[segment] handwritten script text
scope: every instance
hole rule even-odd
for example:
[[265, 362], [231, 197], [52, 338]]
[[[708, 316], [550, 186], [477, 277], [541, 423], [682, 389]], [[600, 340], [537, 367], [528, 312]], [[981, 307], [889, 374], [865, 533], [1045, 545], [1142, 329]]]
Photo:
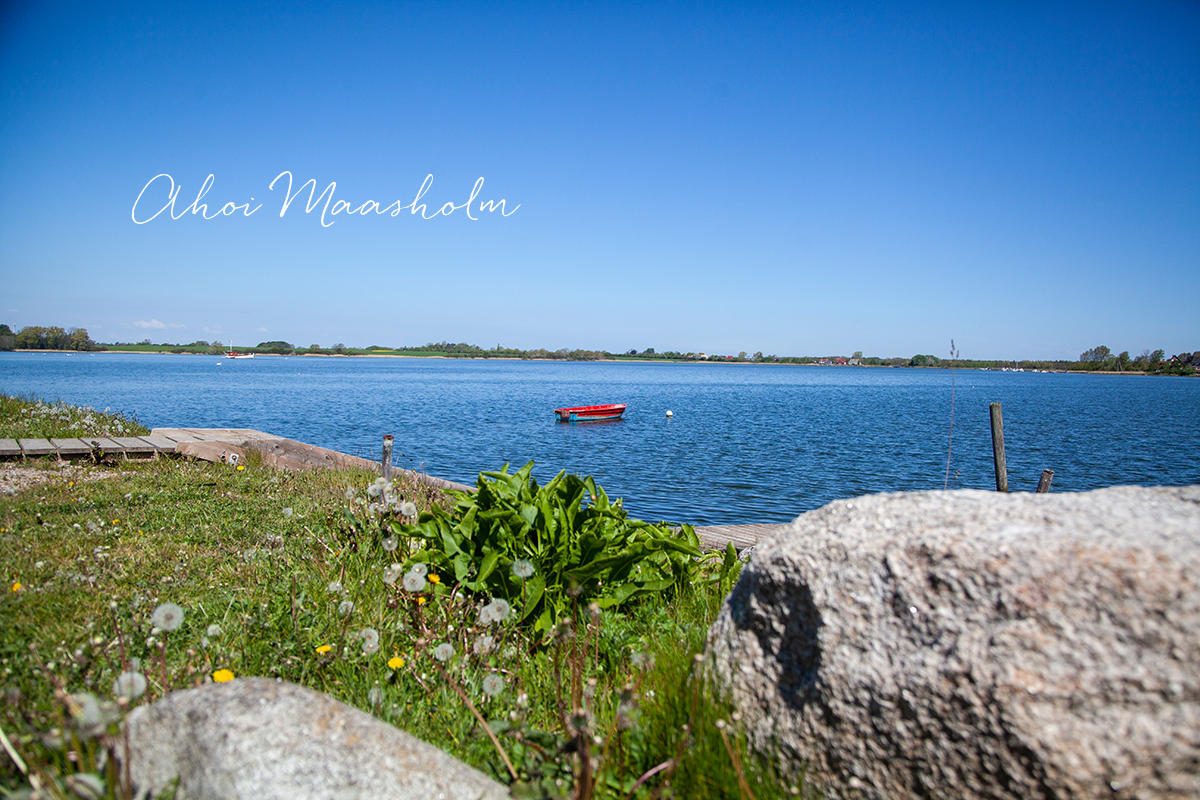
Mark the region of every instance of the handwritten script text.
[[[344, 199], [334, 199], [337, 183], [332, 181], [317, 195], [317, 179], [309, 179], [293, 192], [293, 174], [283, 170], [266, 188], [275, 192], [277, 183], [284, 193], [279, 216], [284, 217], [295, 200], [309, 190], [303, 207], [306, 215], [320, 208], [320, 223], [322, 227], [331, 227], [339, 214], [350, 216], [388, 215], [395, 217], [406, 210], [427, 220], [462, 210], [470, 220], [479, 220], [472, 213], [472, 207], [483, 188], [484, 178], [479, 177], [464, 203], [447, 202], [429, 213], [429, 205], [423, 199], [433, 185], [433, 174], [427, 175], [411, 202], [404, 204], [399, 199], [385, 206], [374, 200], [367, 200], [357, 205]], [[174, 220], [197, 215], [207, 220], [240, 214], [248, 218], [262, 208], [262, 202], [251, 208], [255, 198], [241, 204], [231, 201], [219, 206], [213, 205], [214, 211], [209, 214], [209, 202], [202, 202], [216, 181], [213, 173], [208, 176], [191, 202], [177, 212], [176, 205], [183, 184], [176, 184], [171, 174], [158, 174], [145, 184], [134, 203], [131, 212], [133, 222], [140, 225], [150, 222], [165, 212]], [[509, 217], [520, 208], [520, 203], [507, 211], [505, 199], [480, 201], [476, 213], [499, 211], [502, 217]], [[157, 198], [165, 189], [166, 201], [159, 207]], [[286, 190], [282, 181], [286, 175]]]

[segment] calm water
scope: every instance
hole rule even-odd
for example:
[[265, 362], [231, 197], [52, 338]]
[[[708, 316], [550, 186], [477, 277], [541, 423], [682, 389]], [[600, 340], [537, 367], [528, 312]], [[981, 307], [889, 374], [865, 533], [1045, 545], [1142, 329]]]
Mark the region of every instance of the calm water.
[[[404, 359], [266, 358], [234, 361], [206, 356], [1, 353], [0, 391], [130, 412], [148, 426], [253, 428], [358, 455], [377, 457], [382, 434], [396, 435], [396, 464], [471, 484], [479, 471], [536, 460], [539, 480], [562, 470], [595, 475], [612, 497], [624, 497], [633, 516], [701, 524], [783, 521], [837, 498], [877, 492], [941, 488], [944, 483], [951, 407], [950, 371], [757, 365], [577, 363]], [[985, 372], [957, 371], [950, 487], [994, 489], [987, 403], [1003, 402], [1010, 488], [1032, 491], [1043, 468], [1055, 470], [1055, 491], [1078, 491], [1119, 484], [1176, 485], [1200, 483], [1200, 379]], [[609, 402], [629, 404], [624, 420], [572, 425], [555, 423], [552, 408]]]

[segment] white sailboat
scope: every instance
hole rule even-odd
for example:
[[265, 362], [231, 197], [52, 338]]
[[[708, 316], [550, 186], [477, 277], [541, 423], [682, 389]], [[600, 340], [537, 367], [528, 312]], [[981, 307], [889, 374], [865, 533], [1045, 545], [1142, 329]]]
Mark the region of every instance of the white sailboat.
[[234, 351], [232, 345], [232, 341], [229, 341], [229, 350], [225, 353], [225, 357], [231, 359], [250, 359], [254, 358], [254, 354], [242, 354]]

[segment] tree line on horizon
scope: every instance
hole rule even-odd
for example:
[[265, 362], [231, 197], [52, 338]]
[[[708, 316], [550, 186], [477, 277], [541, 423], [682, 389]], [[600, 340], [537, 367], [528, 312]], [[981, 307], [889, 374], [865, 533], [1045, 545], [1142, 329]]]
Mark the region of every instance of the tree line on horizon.
[[[379, 345], [355, 349], [340, 342], [326, 349], [314, 343], [304, 349], [280, 339], [245, 348], [235, 348], [240, 352], [287, 355], [320, 354], [346, 355], [393, 354], [428, 355], [468, 358], [498, 358], [576, 361], [620, 360], [710, 361], [744, 363], [816, 364], [946, 368], [1009, 368], [1111, 372], [1140, 371], [1155, 374], [1195, 375], [1200, 367], [1200, 350], [1168, 357], [1163, 349], [1147, 350], [1135, 357], [1126, 351], [1114, 354], [1105, 344], [1081, 352], [1078, 361], [945, 359], [929, 354], [917, 354], [909, 358], [866, 356], [859, 350], [848, 356], [780, 356], [742, 351], [735, 355], [671, 351], [658, 352], [653, 348], [620, 352], [561, 348], [553, 351], [542, 349], [525, 350], [497, 345], [489, 350], [470, 343], [430, 342], [423, 346], [390, 347]], [[221, 355], [227, 350], [219, 341], [198, 340], [187, 344], [153, 343], [148, 337], [139, 342], [96, 343], [84, 328], [26, 326], [14, 333], [7, 324], [0, 324], [0, 351], [25, 350], [60, 350], [93, 351], [146, 348], [162, 352]]]

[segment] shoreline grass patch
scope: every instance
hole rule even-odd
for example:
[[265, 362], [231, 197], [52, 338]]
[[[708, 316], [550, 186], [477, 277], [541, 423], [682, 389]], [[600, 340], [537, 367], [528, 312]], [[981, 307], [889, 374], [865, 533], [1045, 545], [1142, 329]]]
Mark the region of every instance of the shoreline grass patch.
[[[180, 459], [120, 463], [105, 480], [52, 481], [0, 499], [0, 725], [27, 768], [0, 752], [0, 786], [8, 793], [29, 786], [31, 774], [51, 796], [68, 796], [80, 781], [97, 782], [103, 796], [124, 797], [121, 779], [104, 764], [105, 749], [121, 746], [116, 719], [134, 705], [152, 702], [171, 690], [251, 676], [276, 677], [327, 693], [447, 751], [528, 797], [624, 798], [788, 796], [792, 787], [744, 747], [732, 713], [713, 698], [697, 655], [738, 569], [730, 553], [701, 555], [687, 547], [663, 550], [669, 584], [606, 603], [609, 573], [590, 586], [584, 558], [594, 538], [613, 533], [617, 554], [626, 553], [647, 530], [622, 516], [589, 479], [563, 477], [539, 489], [504, 471], [481, 478], [497, 496], [510, 489], [515, 507], [476, 502], [475, 519], [507, 520], [508, 550], [491, 562], [504, 581], [491, 583], [482, 568], [502, 532], [490, 523], [485, 536], [474, 537], [463, 527], [465, 496], [445, 494], [417, 480], [386, 483], [368, 472], [278, 472], [253, 461], [245, 469]], [[538, 554], [550, 517], [578, 532], [555, 611], [542, 626], [542, 611], [525, 615], [528, 582], [553, 569]], [[428, 531], [452, 521], [465, 542], [482, 542], [461, 567], [449, 548], [435, 556]], [[524, 529], [526, 500], [550, 515]], [[640, 581], [635, 564], [622, 575]]]
[[0, 393], [0, 438], [73, 438], [83, 436], [137, 436], [150, 434], [150, 430], [133, 418], [109, 409], [98, 411], [89, 407], [80, 407], [60, 402], [50, 402], [31, 396], [22, 397]]

